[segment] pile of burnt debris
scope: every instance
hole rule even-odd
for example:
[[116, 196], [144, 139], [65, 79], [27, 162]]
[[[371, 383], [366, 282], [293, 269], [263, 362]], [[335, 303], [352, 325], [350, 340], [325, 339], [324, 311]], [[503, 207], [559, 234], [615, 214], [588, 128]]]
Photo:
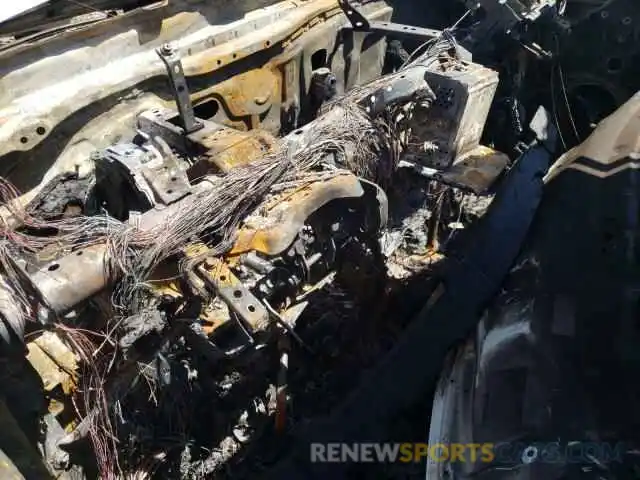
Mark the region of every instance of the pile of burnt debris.
[[[20, 196], [9, 173], [0, 183], [3, 202], [0, 251], [0, 326], [2, 374], [0, 461], [10, 478], [253, 478], [262, 475], [284, 478], [325, 478], [335, 471], [307, 464], [308, 444], [317, 441], [423, 441], [435, 437], [430, 405], [446, 356], [477, 327], [480, 313], [497, 292], [520, 251], [540, 199], [544, 174], [555, 158], [581, 142], [622, 100], [605, 101], [596, 89], [612, 83], [579, 80], [585, 64], [565, 60], [590, 22], [626, 13], [624, 2], [549, 1], [452, 2], [425, 14], [424, 25], [389, 23], [387, 3], [310, 0], [256, 10], [250, 35], [234, 29], [236, 41], [264, 33], [259, 25], [263, 14], [278, 29], [282, 22], [289, 36], [262, 42], [259, 51], [237, 50], [215, 61], [205, 51], [167, 43], [152, 52], [161, 74], [146, 72], [128, 96], [113, 95], [107, 102], [132, 115], [133, 132], [83, 154], [85, 163], [50, 170], [38, 188]], [[334, 50], [316, 50], [308, 67], [285, 65], [277, 83], [282, 100], [277, 136], [266, 127], [274, 113], [260, 108], [272, 100], [260, 77], [250, 77], [256, 66], [307, 47], [306, 35], [321, 27], [337, 33]], [[109, 21], [134, 21], [140, 11], [128, 2], [92, 2], [95, 19], [58, 11], [56, 33], [109, 25]], [[350, 465], [352, 478], [422, 478], [428, 466], [415, 462], [402, 465]], [[19, 49], [50, 34], [40, 18], [16, 24], [3, 49]], [[163, 104], [141, 108], [156, 76], [169, 88]], [[217, 69], [236, 58], [228, 85], [205, 100], [209, 83], [224, 84]], [[88, 140], [64, 135], [69, 125], [54, 132], [74, 149]], [[618, 71], [616, 94], [635, 87]], [[375, 76], [358, 56], [377, 54]], [[398, 22], [408, 15], [402, 5], [395, 5]], [[627, 27], [637, 20], [630, 12], [621, 22]], [[254, 99], [236, 112], [239, 97]], [[33, 147], [25, 133], [22, 150]], [[98, 119], [106, 102], [89, 117]]]

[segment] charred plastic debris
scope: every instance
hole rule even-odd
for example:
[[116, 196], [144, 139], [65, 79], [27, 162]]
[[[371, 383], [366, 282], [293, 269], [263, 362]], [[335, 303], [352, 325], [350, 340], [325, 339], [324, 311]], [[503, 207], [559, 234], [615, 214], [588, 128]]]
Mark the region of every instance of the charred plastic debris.
[[[388, 367], [381, 378], [392, 378], [398, 362], [422, 353], [401, 348], [409, 333], [422, 327], [409, 323], [445, 275], [474, 294], [462, 299], [453, 295], [439, 311], [464, 310], [473, 329], [475, 312], [499, 285], [519, 249], [539, 197], [541, 175], [561, 151], [584, 140], [590, 128], [620, 103], [615, 96], [608, 105], [594, 100], [605, 83], [568, 81], [555, 60], [590, 17], [586, 1], [483, 2], [443, 6], [441, 30], [389, 22], [385, 2], [310, 1], [286, 8], [305, 10], [305, 23], [320, 6], [339, 26], [331, 26], [337, 45], [351, 43], [350, 63], [358, 63], [354, 39], [388, 45], [366, 82], [345, 86], [325, 49], [316, 54], [296, 109], [283, 107], [278, 131], [260, 126], [271, 113], [253, 108], [249, 124], [199, 113], [205, 103], [194, 104], [193, 86], [204, 81], [186, 50], [168, 42], [155, 50], [171, 95], [165, 105], [136, 111], [130, 135], [90, 153], [90, 172], [58, 171], [25, 201], [7, 179], [1, 183], [4, 200], [0, 321], [7, 386], [0, 410], [13, 439], [0, 449], [26, 478], [148, 478], [232, 478], [264, 472], [288, 453], [289, 433], [338, 406], [348, 393], [356, 391], [333, 418], [335, 436], [342, 428], [363, 431], [367, 408], [393, 411], [393, 407], [365, 406], [377, 390], [373, 383], [355, 386], [364, 370], [381, 362]], [[481, 252], [495, 269], [493, 278], [466, 277], [460, 266], [471, 252]], [[436, 369], [457, 335], [444, 333], [427, 347]], [[237, 95], [254, 95], [250, 80], [233, 78], [238, 90], [227, 89], [230, 106]], [[278, 44], [280, 55], [314, 29], [300, 20], [304, 28]], [[395, 403], [404, 406], [412, 399], [411, 380], [397, 380], [404, 390]], [[528, 188], [503, 187], [504, 178], [526, 176]], [[510, 192], [500, 202], [509, 214], [491, 204], [500, 187]], [[430, 378], [427, 373], [412, 392], [417, 395]], [[584, 113], [576, 120], [570, 113], [579, 104]], [[270, 101], [268, 95], [254, 100], [259, 107]], [[475, 231], [480, 217], [490, 225]], [[227, 101], [218, 91], [215, 106]], [[216, 62], [201, 55], [200, 60], [210, 66]]]

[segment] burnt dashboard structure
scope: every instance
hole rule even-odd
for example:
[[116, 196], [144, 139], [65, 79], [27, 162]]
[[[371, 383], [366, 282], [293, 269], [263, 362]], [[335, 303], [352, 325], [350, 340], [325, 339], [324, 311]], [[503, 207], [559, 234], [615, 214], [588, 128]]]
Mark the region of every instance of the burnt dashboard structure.
[[[408, 271], [429, 270], [447, 255], [444, 247], [491, 203], [495, 187], [520, 154], [540, 145], [545, 128], [529, 132], [516, 104], [515, 88], [502, 89], [503, 64], [482, 65], [475, 60], [488, 23], [475, 21], [483, 15], [500, 19], [500, 33], [520, 31], [517, 41], [538, 60], [543, 55], [524, 32], [538, 22], [562, 23], [563, 2], [483, 2], [468, 9], [453, 27], [440, 29], [391, 22], [393, 9], [384, 1], [308, 0], [273, 4], [248, 0], [240, 2], [160, 2], [141, 5], [122, 2], [121, 8], [70, 21], [62, 12], [58, 24], [43, 29], [39, 16], [4, 26], [0, 57], [6, 59], [0, 92], [0, 164], [2, 205], [3, 239], [0, 248], [0, 335], [5, 360], [18, 372], [36, 373], [38, 388], [6, 394], [6, 418], [19, 418], [18, 441], [0, 444], [18, 470], [44, 475], [91, 477], [93, 469], [105, 478], [160, 469], [161, 474], [197, 478], [225, 470], [227, 463], [267, 426], [282, 435], [291, 421], [288, 368], [292, 351], [318, 358], [338, 338], [312, 343], [327, 311], [338, 305], [374, 306], [388, 295], [390, 278], [404, 281]], [[484, 128], [496, 116], [496, 104], [506, 105], [516, 140], [507, 153], [498, 150], [503, 132]], [[15, 413], [22, 396], [33, 399], [33, 412]], [[216, 446], [207, 458], [204, 445]]]

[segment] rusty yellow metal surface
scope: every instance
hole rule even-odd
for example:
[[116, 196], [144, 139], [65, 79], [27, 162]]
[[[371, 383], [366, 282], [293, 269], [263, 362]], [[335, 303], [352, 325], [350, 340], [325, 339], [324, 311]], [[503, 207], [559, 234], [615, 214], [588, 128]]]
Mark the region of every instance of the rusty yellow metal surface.
[[[288, 65], [296, 62], [296, 56], [300, 54], [294, 43], [314, 28], [342, 15], [342, 11], [335, 0], [313, 0], [299, 4], [285, 19], [277, 21], [268, 29], [262, 29], [197, 53], [185, 58], [183, 62], [186, 76], [201, 75], [209, 73], [261, 51], [276, 49], [269, 60], [264, 66], [245, 71], [202, 90], [193, 96], [194, 105], [213, 98], [224, 108], [226, 114], [222, 120], [226, 125], [238, 129], [256, 129], [261, 127], [261, 117], [276, 105], [284, 104], [293, 93], [287, 91], [285, 78], [289, 71]], [[297, 85], [298, 79], [291, 80]]]
[[[174, 263], [162, 266], [154, 272], [149, 282], [157, 296], [167, 296], [178, 299], [183, 297], [184, 293], [177, 265]], [[199, 318], [200, 323], [206, 335], [211, 335], [217, 329], [228, 322], [230, 318], [227, 309], [215, 308], [214, 302], [211, 302], [202, 308]], [[203, 243], [197, 242], [188, 245], [183, 248], [182, 253], [186, 258], [192, 259], [203, 258], [209, 252], [209, 248]], [[198, 288], [204, 288], [204, 282], [197, 276], [189, 275], [189, 282], [196, 282]]]
[[165, 296], [173, 298], [179, 298], [183, 296], [182, 290], [178, 281], [177, 280], [163, 281], [158, 280], [154, 281], [150, 281], [154, 291], [158, 295]]
[[195, 104], [212, 97], [219, 101], [223, 101], [230, 117], [241, 117], [262, 114], [272, 102], [280, 103], [281, 75], [267, 66], [263, 68], [256, 68], [241, 73], [228, 80], [219, 83], [207, 89], [202, 90], [193, 96]]
[[228, 312], [223, 312], [219, 309], [213, 308], [215, 307], [211, 304], [205, 308], [200, 316], [201, 325], [204, 332], [207, 336], [211, 335], [218, 329], [228, 322], [230, 319]]
[[230, 63], [238, 61], [262, 49], [267, 49], [282, 42], [285, 48], [293, 41], [315, 26], [325, 22], [330, 18], [343, 13], [335, 0], [312, 0], [297, 7], [287, 19], [274, 22], [269, 29], [261, 29], [253, 33], [222, 44], [190, 56], [184, 60], [184, 71], [187, 76], [207, 74]]
[[[211, 335], [219, 328], [225, 324], [230, 320], [229, 314], [227, 308], [217, 308], [213, 300], [202, 309], [199, 319], [204, 332], [207, 336]], [[201, 258], [209, 252], [209, 248], [204, 243], [194, 243], [187, 246], [183, 251], [186, 257], [192, 259]], [[218, 265], [218, 276], [223, 270], [227, 271], [230, 266], [224, 265], [224, 261], [217, 259], [211, 259], [208, 264]], [[212, 276], [216, 275], [215, 265], [213, 271], [210, 266], [208, 270], [203, 270], [207, 276]], [[196, 281], [201, 277], [192, 277], [189, 281]], [[205, 268], [202, 264], [200, 268]]]
[[225, 128], [214, 132], [200, 139], [199, 143], [206, 149], [206, 156], [208, 161], [214, 165], [222, 172], [226, 173], [238, 166], [247, 164], [261, 157], [270, 151], [276, 145], [276, 139], [267, 132], [259, 130], [253, 130], [249, 132], [242, 132], [235, 130]]
[[490, 183], [496, 178], [508, 162], [508, 158], [503, 153], [486, 146], [480, 145], [456, 160], [460, 163], [464, 163], [464, 172], [460, 179], [467, 185], [482, 185]]
[[[243, 298], [247, 298], [250, 293], [245, 287], [241, 280], [236, 276], [224, 260], [216, 257], [208, 257], [197, 269], [198, 273], [206, 282], [214, 287], [216, 292], [230, 307], [235, 309], [239, 308], [244, 309], [243, 318], [246, 322], [248, 327], [253, 330], [263, 330], [268, 323], [268, 316], [261, 314], [263, 313], [252, 304], [245, 305]], [[224, 322], [227, 319], [220, 319]]]
[[324, 180], [314, 181], [300, 188], [274, 196], [268, 204], [260, 210], [264, 212], [260, 217], [249, 218], [240, 230], [236, 242], [229, 255], [237, 255], [251, 251], [255, 251], [268, 255], [278, 255], [291, 244], [306, 220], [311, 214], [332, 200], [340, 198], [360, 197], [364, 192], [356, 176], [349, 174], [343, 174]]
[[233, 273], [227, 264], [222, 259], [215, 257], [209, 257], [199, 266], [198, 270], [201, 276], [206, 279], [209, 280], [219, 288], [237, 288], [242, 287], [242, 283]]
[[61, 387], [65, 394], [69, 394], [73, 392], [77, 383], [77, 377], [78, 359], [76, 356], [54, 332], [44, 332], [27, 345], [28, 353], [26, 357], [42, 379], [45, 390], [50, 391], [59, 386]]
[[149, 283], [156, 295], [161, 296], [167, 296], [173, 298], [179, 298], [183, 295], [180, 283], [180, 278], [181, 276], [176, 262], [170, 261], [172, 262], [165, 262], [157, 266], [148, 280]]

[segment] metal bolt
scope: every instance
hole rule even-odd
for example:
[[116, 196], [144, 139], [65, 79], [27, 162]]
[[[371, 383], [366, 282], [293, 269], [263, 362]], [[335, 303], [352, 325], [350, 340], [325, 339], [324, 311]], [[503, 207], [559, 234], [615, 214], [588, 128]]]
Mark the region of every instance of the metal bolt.
[[61, 470], [65, 470], [69, 467], [70, 461], [70, 457], [69, 453], [59, 449], [52, 453], [52, 462], [54, 467]]
[[172, 44], [170, 43], [164, 43], [161, 48], [161, 52], [165, 55], [170, 55], [174, 52], [174, 48]]
[[267, 94], [255, 97], [253, 102], [260, 106], [265, 105], [268, 101], [271, 95], [270, 93]]
[[533, 463], [537, 458], [538, 456], [538, 451], [537, 447], [533, 446], [528, 446], [523, 450], [521, 458], [522, 463], [527, 464]]

